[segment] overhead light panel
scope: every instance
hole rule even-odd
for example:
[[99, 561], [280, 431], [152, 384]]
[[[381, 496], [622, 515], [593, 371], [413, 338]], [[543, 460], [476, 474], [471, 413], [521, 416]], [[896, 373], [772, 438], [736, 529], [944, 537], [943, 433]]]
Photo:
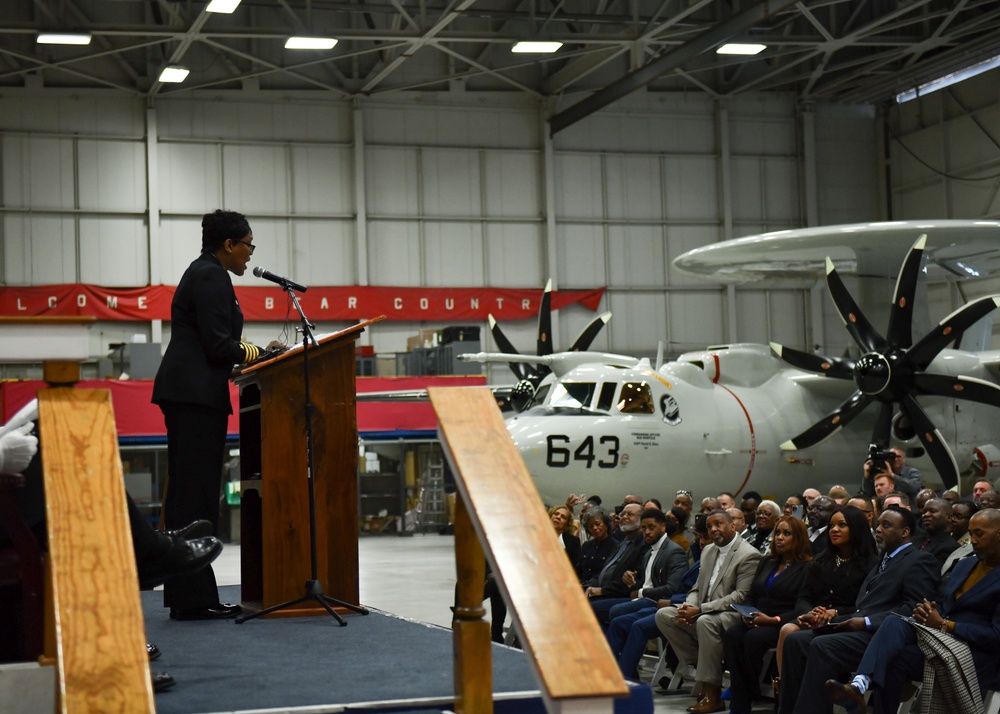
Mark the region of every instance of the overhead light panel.
[[206, 8], [206, 12], [229, 14], [233, 13], [242, 0], [212, 0]]
[[762, 44], [746, 43], [728, 43], [719, 47], [716, 51], [717, 54], [728, 55], [740, 55], [751, 56], [756, 55], [766, 49], [766, 45]]
[[181, 83], [186, 79], [190, 71], [185, 67], [177, 65], [169, 65], [163, 69], [158, 79], [159, 82], [164, 83]]
[[512, 53], [535, 53], [539, 54], [546, 53], [553, 53], [557, 51], [561, 48], [563, 43], [554, 41], [522, 41], [515, 44], [512, 48]]
[[339, 41], [333, 38], [315, 37], [293, 36], [288, 39], [283, 47], [287, 49], [329, 50], [333, 48]]
[[80, 45], [89, 45], [91, 41], [91, 34], [87, 33], [39, 33], [36, 40], [40, 44]]
[[896, 101], [900, 104], [941, 89], [948, 87], [996, 68], [1000, 66], [1000, 55], [999, 55], [946, 75], [896, 95]]

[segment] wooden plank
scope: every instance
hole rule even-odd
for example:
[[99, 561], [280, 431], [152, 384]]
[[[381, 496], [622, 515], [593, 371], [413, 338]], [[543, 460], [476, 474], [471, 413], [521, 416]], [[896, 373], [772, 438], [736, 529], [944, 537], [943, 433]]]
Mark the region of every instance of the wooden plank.
[[39, 417], [45, 485], [60, 711], [70, 714], [155, 712], [138, 584], [110, 393], [104, 390], [47, 389], [39, 392]]
[[542, 501], [524, 464], [511, 439], [490, 390], [475, 388], [430, 388], [428, 392], [440, 422], [439, 434], [477, 533], [500, 584], [505, 599], [511, 607], [540, 684], [550, 700], [625, 696], [629, 691], [563, 549], [557, 543]]

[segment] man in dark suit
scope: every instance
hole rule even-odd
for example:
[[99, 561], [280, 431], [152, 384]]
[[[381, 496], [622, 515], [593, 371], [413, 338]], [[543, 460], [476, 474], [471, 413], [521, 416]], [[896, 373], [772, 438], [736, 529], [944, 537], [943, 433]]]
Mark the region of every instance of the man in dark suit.
[[831, 622], [832, 633], [826, 634], [812, 630], [801, 630], [786, 637], [782, 661], [782, 689], [779, 714], [830, 714], [832, 706], [822, 691], [826, 681], [855, 668], [863, 655], [876, 630], [893, 614], [909, 614], [917, 603], [936, 592], [939, 579], [940, 565], [934, 557], [913, 547], [911, 535], [915, 527], [915, 518], [912, 512], [892, 506], [880, 515], [875, 533], [882, 550], [881, 562], [869, 573], [859, 592], [854, 613], [837, 613]]
[[630, 601], [617, 605], [610, 610], [609, 616], [610, 622], [606, 634], [613, 653], [619, 656], [619, 664], [624, 676], [638, 680], [637, 668], [648, 639], [657, 636], [655, 614], [659, 600], [668, 598], [676, 592], [688, 567], [687, 557], [682, 548], [671, 540], [668, 530], [668, 520], [663, 512], [656, 509], [647, 509], [642, 513], [641, 528], [645, 542], [651, 547], [642, 557], [638, 571], [631, 571], [625, 575], [625, 583], [633, 588]]
[[625, 574], [636, 570], [643, 555], [649, 548], [642, 535], [640, 522], [643, 510], [640, 505], [631, 503], [624, 506], [619, 516], [619, 530], [623, 538], [618, 550], [611, 555], [598, 575], [585, 588], [585, 593], [590, 601], [596, 617], [602, 625], [608, 625], [611, 607], [629, 601], [630, 586], [625, 584]]
[[825, 496], [820, 496], [813, 500], [807, 510], [807, 519], [809, 527], [809, 537], [812, 544], [812, 553], [816, 557], [825, 550], [829, 542], [828, 527], [830, 519], [838, 507], [832, 498]]
[[[937, 602], [922, 601], [914, 610], [913, 616], [916, 621], [934, 629], [941, 629], [967, 644], [971, 651], [979, 684], [982, 689], [1000, 689], [1000, 569], [995, 568], [1000, 562], [1000, 510], [989, 509], [975, 513], [970, 522], [969, 530], [975, 557], [958, 561], [943, 587]], [[825, 686], [832, 700], [850, 706], [859, 706], [863, 701], [863, 695], [870, 687], [876, 714], [894, 714], [899, 707], [901, 687], [907, 682], [921, 677], [925, 658], [917, 644], [916, 629], [902, 618], [889, 618], [876, 633], [857, 668], [858, 676], [848, 685], [831, 679]]]
[[948, 502], [941, 499], [933, 498], [925, 502], [921, 515], [921, 522], [925, 535], [922, 541], [913, 540], [916, 547], [935, 556], [942, 566], [950, 554], [956, 550], [959, 546], [958, 542], [950, 535], [950, 517], [952, 513], [952, 507]]

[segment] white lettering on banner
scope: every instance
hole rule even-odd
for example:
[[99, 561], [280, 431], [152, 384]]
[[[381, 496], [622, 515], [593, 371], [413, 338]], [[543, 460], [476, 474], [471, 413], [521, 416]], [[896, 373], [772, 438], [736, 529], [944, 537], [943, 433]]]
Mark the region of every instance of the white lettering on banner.
[[530, 309], [530, 299], [522, 299], [522, 310], [527, 311], [531, 310]]
[[17, 298], [17, 309], [20, 311], [24, 311], [27, 309], [21, 302], [21, 298]]
[[496, 300], [497, 304], [497, 308], [498, 310], [502, 309], [503, 298], [499, 296]]
[[348, 309], [357, 309], [357, 297], [353, 296], [348, 296]]
[[328, 298], [324, 297], [321, 299], [320, 308], [322, 310], [328, 310], [329, 308], [329, 303]]
[[447, 310], [453, 310], [454, 308], [454, 299], [452, 298], [446, 298], [445, 302], [445, 306]]
[[48, 308], [55, 308], [57, 304], [57, 297], [55, 296], [49, 296], [47, 302]]
[[402, 309], [402, 299], [398, 297], [394, 299], [394, 308], [398, 310]]
[[148, 309], [147, 302], [148, 299], [147, 296], [140, 296], [137, 301], [138, 305], [138, 309], [143, 310]]
[[77, 306], [82, 308], [86, 306], [86, 294], [78, 294], [76, 300]]
[[423, 310], [427, 310], [429, 306], [429, 302], [427, 298], [421, 298], [420, 301], [420, 308]]
[[106, 298], [106, 306], [110, 309], [118, 309], [118, 300], [117, 296], [108, 295]]
[[270, 310], [274, 309], [274, 301], [272, 297], [269, 296], [265, 298], [265, 309]]
[[470, 309], [479, 309], [479, 299], [477, 298], [474, 298], [470, 299]]

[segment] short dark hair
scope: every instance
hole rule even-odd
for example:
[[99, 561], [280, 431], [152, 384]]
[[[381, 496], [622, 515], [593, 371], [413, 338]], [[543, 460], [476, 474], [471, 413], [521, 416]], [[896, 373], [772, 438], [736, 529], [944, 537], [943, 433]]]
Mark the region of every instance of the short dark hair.
[[758, 502], [763, 500], [763, 498], [759, 492], [753, 490], [744, 492], [741, 498], [744, 500], [749, 499], [754, 499], [758, 501]]
[[659, 523], [667, 523], [668, 519], [662, 510], [654, 508], [648, 508], [643, 510], [640, 516], [640, 520], [651, 518], [655, 520]]
[[912, 537], [916, 529], [916, 518], [911, 510], [904, 509], [895, 504], [893, 504], [886, 508], [882, 514], [892, 512], [900, 514], [904, 520], [904, 525], [909, 529], [911, 537]]
[[670, 510], [671, 514], [676, 518], [679, 525], [683, 527], [687, 522], [689, 515], [687, 511], [679, 507], [672, 507]]
[[245, 216], [236, 212], [217, 209], [216, 211], [204, 215], [202, 221], [202, 252], [212, 253], [222, 247], [226, 240], [237, 241], [252, 232]]
[[662, 511], [662, 505], [661, 501], [655, 498], [651, 498], [646, 501], [648, 502], [656, 504], [657, 508]]

